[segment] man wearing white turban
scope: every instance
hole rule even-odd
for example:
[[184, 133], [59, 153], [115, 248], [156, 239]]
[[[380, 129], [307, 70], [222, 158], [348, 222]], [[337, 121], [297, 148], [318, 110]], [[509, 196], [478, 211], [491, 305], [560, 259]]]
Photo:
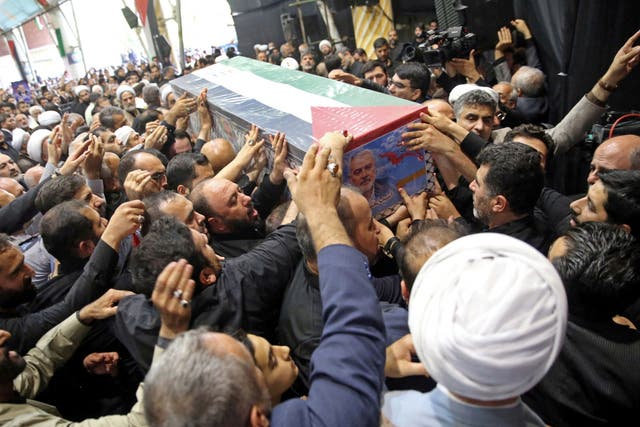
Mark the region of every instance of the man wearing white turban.
[[76, 102], [71, 106], [71, 111], [79, 114], [83, 117], [85, 116], [85, 112], [90, 103], [90, 88], [85, 85], [79, 85], [75, 86], [73, 90], [75, 95], [77, 98]]
[[40, 126], [44, 126], [52, 129], [56, 125], [60, 123], [62, 119], [61, 115], [57, 111], [49, 110], [51, 111], [46, 111], [38, 115], [38, 121]]
[[384, 398], [383, 413], [395, 426], [545, 426], [544, 422], [520, 400], [520, 395], [533, 387], [549, 370], [562, 346], [567, 320], [567, 301], [562, 281], [549, 261], [529, 245], [511, 237], [492, 233], [481, 233], [457, 239], [436, 252], [420, 270], [413, 286], [409, 302], [409, 325], [418, 357], [438, 385], [433, 391], [425, 394], [414, 391], [390, 392]]
[[32, 129], [35, 129], [38, 125], [38, 120], [37, 122], [38, 116], [45, 110], [39, 105], [34, 105], [29, 108], [29, 113], [28, 120], [29, 118], [29, 123], [28, 127]]
[[20, 152], [24, 152], [25, 144], [28, 140], [29, 136], [28, 132], [18, 127], [13, 130], [12, 135], [13, 133], [13, 138], [11, 144], [16, 151]]
[[40, 164], [42, 164], [47, 161], [48, 153], [43, 147], [45, 146], [47, 138], [51, 135], [51, 131], [47, 129], [39, 129], [34, 132], [29, 139], [27, 146], [27, 152], [29, 157], [33, 160]]

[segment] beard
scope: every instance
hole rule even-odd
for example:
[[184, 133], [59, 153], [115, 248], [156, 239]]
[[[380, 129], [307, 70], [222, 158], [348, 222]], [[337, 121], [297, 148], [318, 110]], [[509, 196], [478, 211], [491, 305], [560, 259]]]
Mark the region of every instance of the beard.
[[28, 286], [26, 283], [22, 290], [9, 290], [3, 291], [0, 295], [0, 308], [6, 309], [10, 310], [15, 308], [22, 304], [30, 302], [34, 300], [37, 294], [37, 289], [33, 285], [29, 279]]
[[474, 200], [473, 213], [474, 217], [480, 221], [484, 225], [488, 226], [490, 221], [490, 217], [488, 213], [490, 209], [488, 205], [479, 200]]
[[262, 224], [259, 218], [255, 220], [252, 220], [249, 218], [246, 219], [227, 219], [225, 222], [226, 226], [231, 230], [231, 233], [240, 233], [249, 232], [254, 230]]

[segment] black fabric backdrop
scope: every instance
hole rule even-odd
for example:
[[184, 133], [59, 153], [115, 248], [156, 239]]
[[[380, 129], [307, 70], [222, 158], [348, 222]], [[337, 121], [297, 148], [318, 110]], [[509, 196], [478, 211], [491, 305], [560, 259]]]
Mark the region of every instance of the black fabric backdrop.
[[[238, 37], [239, 48], [243, 55], [253, 58], [253, 45], [274, 41], [279, 45], [285, 41], [280, 15], [286, 13], [290, 14], [294, 19], [293, 24], [298, 37], [294, 41], [295, 47], [302, 42], [298, 16], [296, 7], [289, 7], [295, 0], [228, 0], [231, 10]], [[347, 0], [326, 0], [327, 5], [342, 36], [350, 46], [354, 46], [354, 34], [350, 8]], [[301, 8], [307, 36], [315, 46], [321, 40], [327, 38], [327, 29], [318, 11], [316, 2], [304, 4]]]
[[[577, 101], [589, 90], [608, 68], [614, 55], [626, 40], [640, 28], [640, 3], [636, 0], [613, 1], [599, 0], [582, 1], [578, 0], [514, 0], [514, 8], [516, 15], [523, 18], [528, 22], [533, 33], [548, 78], [551, 109], [551, 121], [555, 123], [564, 116]], [[640, 67], [637, 67], [621, 84], [619, 89], [610, 97], [609, 104], [615, 111], [625, 111], [640, 108]]]
[[[481, 47], [490, 50], [497, 40], [495, 32], [512, 17], [521, 17], [527, 21], [533, 33], [549, 84], [550, 110], [550, 122], [557, 123], [606, 71], [615, 53], [625, 41], [640, 28], [640, 0], [462, 0], [467, 7], [467, 25], [479, 35]], [[275, 41], [279, 44], [284, 41], [280, 18], [280, 13], [289, 13], [294, 16], [297, 25], [296, 8], [287, 7], [294, 0], [230, 0], [241, 51], [245, 56], [252, 56], [253, 44]], [[609, 103], [614, 110], [623, 111], [640, 108], [640, 69], [635, 69], [610, 99]], [[327, 0], [341, 34], [347, 38], [347, 43], [353, 46], [353, 28], [348, 0]], [[316, 43], [326, 36], [326, 29], [318, 13], [315, 2], [302, 6], [307, 34]], [[433, 1], [393, 0], [396, 17], [404, 13], [433, 13]]]

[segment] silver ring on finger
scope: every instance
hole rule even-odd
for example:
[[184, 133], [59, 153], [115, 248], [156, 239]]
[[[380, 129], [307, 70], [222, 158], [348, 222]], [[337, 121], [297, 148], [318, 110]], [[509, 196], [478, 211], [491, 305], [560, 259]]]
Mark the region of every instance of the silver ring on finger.
[[179, 289], [178, 289], [173, 292], [173, 296], [178, 299], [180, 299], [182, 297], [183, 293], [183, 291]]
[[327, 165], [327, 169], [331, 174], [332, 177], [337, 177], [338, 165], [337, 163], [333, 162], [332, 162]]
[[247, 143], [250, 146], [254, 146], [256, 143], [256, 141], [252, 138], [248, 140]]
[[185, 299], [181, 299], [180, 302], [181, 306], [185, 308], [189, 306], [190, 302], [189, 301]]

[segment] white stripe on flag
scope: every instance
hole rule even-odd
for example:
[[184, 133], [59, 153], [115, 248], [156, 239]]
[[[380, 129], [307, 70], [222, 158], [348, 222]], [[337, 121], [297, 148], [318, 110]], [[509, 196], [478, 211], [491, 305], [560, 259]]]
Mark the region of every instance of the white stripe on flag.
[[311, 124], [311, 106], [332, 107], [347, 107], [349, 106], [333, 99], [301, 90], [286, 84], [274, 82], [249, 72], [235, 68], [220, 63], [192, 72], [197, 76], [222, 86], [249, 99], [253, 99], [272, 108], [285, 112]]

